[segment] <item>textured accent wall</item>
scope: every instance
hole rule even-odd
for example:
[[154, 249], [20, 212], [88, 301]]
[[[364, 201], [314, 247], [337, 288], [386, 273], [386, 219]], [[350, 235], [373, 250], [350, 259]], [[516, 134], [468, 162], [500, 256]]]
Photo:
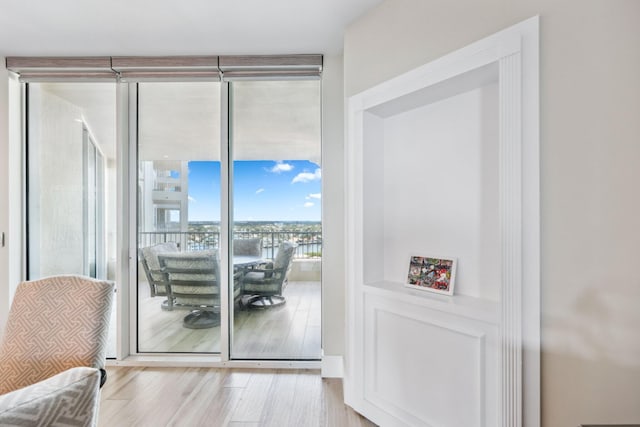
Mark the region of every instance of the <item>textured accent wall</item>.
[[38, 85], [31, 85], [30, 90], [30, 118], [29, 126], [30, 146], [30, 168], [30, 216], [29, 220], [31, 243], [30, 272], [34, 278], [57, 274], [83, 274], [83, 216], [82, 113], [79, 108], [55, 95], [48, 92]]

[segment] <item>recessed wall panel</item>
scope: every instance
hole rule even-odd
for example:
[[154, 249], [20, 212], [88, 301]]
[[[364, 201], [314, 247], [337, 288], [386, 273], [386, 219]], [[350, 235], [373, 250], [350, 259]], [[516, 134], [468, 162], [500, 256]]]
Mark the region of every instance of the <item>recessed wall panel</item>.
[[497, 327], [460, 316], [452, 315], [367, 294], [365, 301], [365, 347], [366, 351], [364, 388], [366, 398], [377, 406], [412, 425], [469, 427], [490, 425], [494, 422], [498, 400], [495, 376], [498, 364], [496, 346]]

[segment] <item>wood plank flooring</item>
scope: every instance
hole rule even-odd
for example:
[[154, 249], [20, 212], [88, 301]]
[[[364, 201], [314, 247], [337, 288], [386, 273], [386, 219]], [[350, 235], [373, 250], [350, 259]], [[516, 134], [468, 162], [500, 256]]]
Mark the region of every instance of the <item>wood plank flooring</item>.
[[[240, 359], [319, 359], [321, 355], [321, 297], [320, 282], [290, 282], [283, 293], [287, 302], [282, 306], [266, 309], [249, 309], [235, 311], [232, 347], [232, 357]], [[139, 304], [139, 352], [181, 352], [216, 353], [220, 351], [220, 327], [205, 329], [190, 329], [183, 327], [182, 320], [188, 311], [181, 310], [167, 311], [161, 310], [161, 304], [165, 297], [150, 297], [147, 282], [141, 282], [139, 286], [140, 297]]]
[[343, 403], [342, 381], [338, 379], [322, 379], [316, 370], [233, 369], [217, 368], [196, 368], [108, 367], [108, 380], [101, 392], [99, 426], [162, 426], [261, 427], [265, 426], [326, 427], [375, 427], [375, 425], [355, 412]]

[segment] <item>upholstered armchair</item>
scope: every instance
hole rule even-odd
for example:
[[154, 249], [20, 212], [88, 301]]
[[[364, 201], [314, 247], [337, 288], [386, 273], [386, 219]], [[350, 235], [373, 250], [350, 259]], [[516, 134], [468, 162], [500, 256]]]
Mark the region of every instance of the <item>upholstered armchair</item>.
[[34, 384], [0, 395], [0, 426], [97, 426], [99, 407], [100, 370], [94, 368], [76, 367], [67, 370]]
[[[98, 398], [94, 395], [106, 379], [105, 365], [108, 330], [114, 291], [114, 283], [79, 276], [65, 275], [23, 282], [18, 286], [10, 309], [5, 331], [0, 348], [0, 424], [5, 425], [2, 421], [2, 416], [9, 416], [15, 402], [21, 402], [24, 397], [33, 393], [33, 399], [43, 402], [48, 399], [49, 416], [55, 419], [58, 410], [66, 411], [70, 408], [68, 404], [60, 400], [69, 398], [51, 391], [67, 385], [87, 388], [89, 395], [84, 398], [84, 404], [97, 406], [76, 409], [90, 412], [97, 411]], [[76, 367], [86, 367], [91, 369], [71, 372]]]
[[275, 306], [285, 303], [286, 299], [282, 296], [283, 290], [287, 283], [288, 274], [291, 268], [294, 252], [297, 245], [291, 242], [285, 241], [280, 244], [275, 258], [273, 261], [248, 270], [245, 273], [242, 277], [242, 293], [250, 297], [245, 301], [245, 305], [256, 308], [263, 308]]

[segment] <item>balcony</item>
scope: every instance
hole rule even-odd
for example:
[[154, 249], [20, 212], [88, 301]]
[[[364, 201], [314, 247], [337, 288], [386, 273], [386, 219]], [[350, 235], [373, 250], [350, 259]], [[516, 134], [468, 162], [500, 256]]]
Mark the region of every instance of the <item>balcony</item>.
[[[233, 235], [235, 239], [261, 238], [263, 242], [263, 258], [268, 259], [274, 258], [280, 243], [284, 241], [292, 241], [298, 245], [294, 255], [294, 259], [320, 258], [322, 250], [322, 233], [313, 231], [282, 230], [284, 231], [234, 231]], [[166, 242], [176, 242], [183, 251], [195, 251], [219, 249], [220, 235], [219, 231], [191, 231], [187, 232], [171, 231], [164, 231], [160, 232], [138, 232], [138, 247], [144, 247]]]
[[[263, 258], [273, 258], [280, 242], [288, 240], [298, 242], [288, 283], [283, 292], [287, 302], [281, 307], [266, 310], [236, 309], [232, 323], [234, 330], [232, 347], [235, 357], [242, 359], [260, 357], [268, 359], [292, 359], [315, 360], [320, 358], [321, 298], [321, 262], [322, 240], [321, 232], [314, 232], [294, 230], [275, 231], [234, 231], [234, 238], [263, 238]], [[168, 311], [160, 309], [164, 297], [151, 297], [144, 273], [139, 267], [138, 303], [140, 317], [143, 321], [139, 331], [139, 349], [144, 352], [175, 352], [216, 353], [221, 350], [219, 326], [208, 329], [188, 329], [183, 327], [182, 322], [185, 312], [180, 310]], [[219, 231], [168, 232], [144, 232], [138, 234], [139, 248], [165, 242], [176, 242], [187, 251], [218, 249], [220, 238]]]

